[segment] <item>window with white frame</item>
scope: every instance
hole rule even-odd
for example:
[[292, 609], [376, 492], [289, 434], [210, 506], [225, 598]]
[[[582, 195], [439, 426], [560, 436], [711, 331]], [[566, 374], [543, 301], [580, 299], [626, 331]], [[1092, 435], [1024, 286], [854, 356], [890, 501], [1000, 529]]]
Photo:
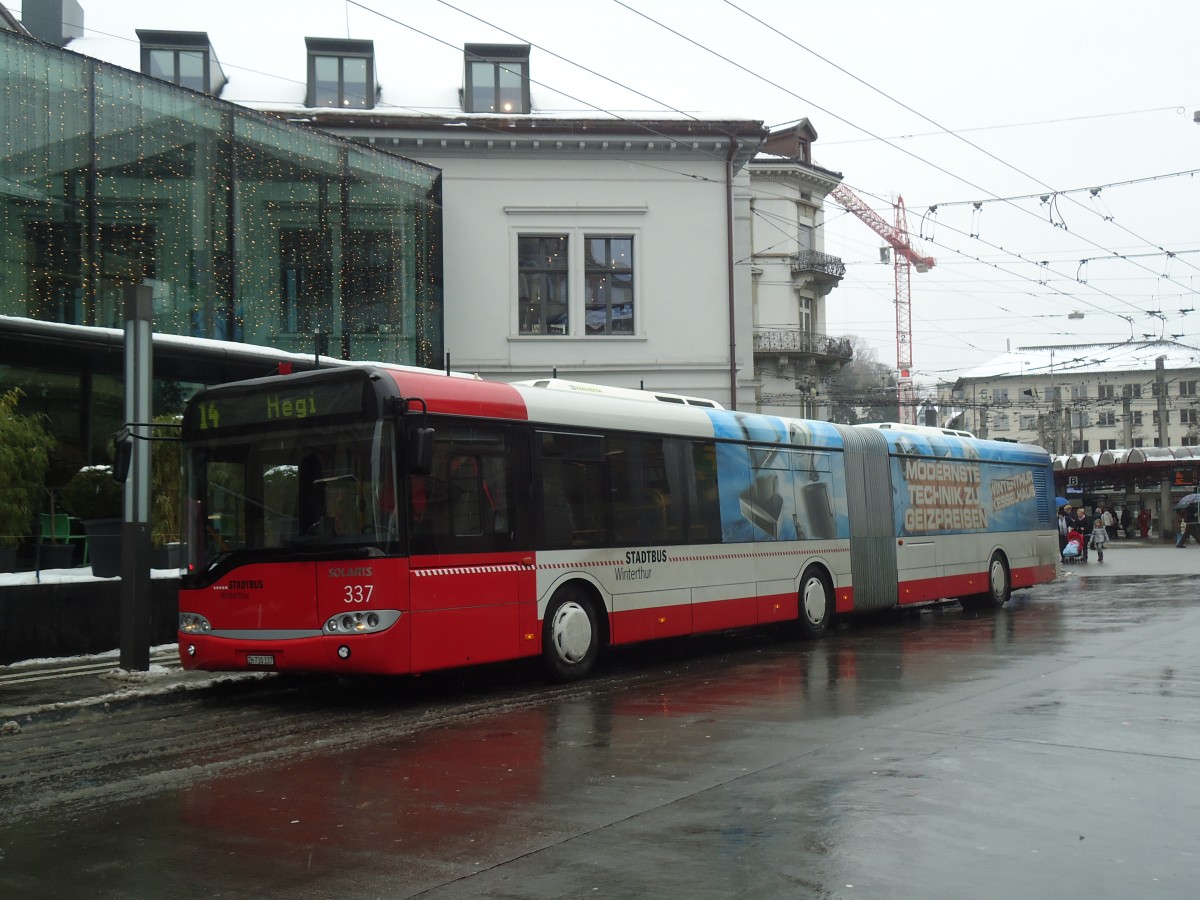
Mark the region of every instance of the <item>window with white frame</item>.
[[1101, 439], [1099, 443], [1100, 444], [1099, 448], [1101, 452], [1116, 450], [1118, 447], [1118, 441], [1115, 439]]
[[1180, 409], [1180, 424], [1196, 425], [1200, 419], [1196, 409]]
[[1002, 413], [994, 415], [992, 426], [994, 430], [999, 430], [1004, 431], [1009, 430], [1010, 427], [1008, 414]]
[[633, 260], [633, 239], [628, 236], [605, 236], [585, 235], [585, 261], [584, 266], [585, 288], [585, 330], [588, 335], [611, 334], [632, 334], [634, 330]]
[[1131, 383], [1123, 386], [1127, 395], [1132, 399], [1140, 399], [1142, 395], [1142, 385], [1139, 383]]
[[803, 296], [798, 296], [799, 325], [800, 331], [806, 334], [811, 332], [812, 328], [812, 302], [811, 298]]
[[1089, 452], [1089, 441], [1085, 439], [1086, 440], [1074, 440], [1072, 443], [1072, 454], [1085, 454]]
[[1085, 384], [1071, 385], [1071, 400], [1082, 400], [1087, 399], [1087, 385]]
[[1139, 410], [1130, 413], [1132, 427], [1140, 427], [1143, 423], [1143, 412]]
[[[1159, 411], [1155, 409], [1152, 413], [1152, 424], [1155, 426], [1159, 425], [1160, 419]], [[1165, 413], [1165, 423], [1170, 425], [1171, 419], [1170, 411], [1168, 409]]]
[[1115, 400], [1116, 386], [1111, 384], [1102, 384], [1098, 386], [1098, 399]]
[[1097, 425], [1100, 427], [1115, 427], [1116, 423], [1116, 419], [1115, 412], [1111, 411], [1101, 411], [1097, 417]]
[[1143, 438], [1135, 438], [1132, 442], [1132, 447], [1137, 448], [1141, 448], [1145, 446]]
[[568, 273], [568, 235], [518, 235], [518, 281], [519, 333], [528, 335], [541, 334], [569, 334]]
[[517, 266], [515, 290], [515, 334], [522, 336], [606, 336], [628, 337], [636, 335], [638, 320], [635, 315], [636, 271], [634, 265], [635, 235], [574, 226], [541, 229], [535, 226], [514, 231]]
[[1081, 410], [1070, 410], [1070, 424], [1072, 428], [1085, 427], [1090, 427], [1090, 416], [1088, 412]]
[[1197, 392], [1197, 380], [1189, 380], [1187, 381], [1180, 381], [1178, 384], [1178, 389], [1179, 396], [1196, 396]]
[[994, 387], [992, 390], [992, 400], [995, 402], [1008, 402], [1009, 398], [1009, 387]]
[[1019, 428], [1023, 431], [1029, 431], [1036, 430], [1037, 426], [1037, 417], [1034, 415], [1023, 415], [1025, 414], [1019, 416]]

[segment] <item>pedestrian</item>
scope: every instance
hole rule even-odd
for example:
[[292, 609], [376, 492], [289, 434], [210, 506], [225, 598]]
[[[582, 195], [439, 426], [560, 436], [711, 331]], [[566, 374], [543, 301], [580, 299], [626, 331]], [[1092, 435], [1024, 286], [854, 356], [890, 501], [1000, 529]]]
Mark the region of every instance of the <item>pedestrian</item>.
[[1060, 556], [1064, 550], [1068, 540], [1067, 536], [1072, 524], [1070, 519], [1071, 515], [1071, 506], [1068, 504], [1059, 508], [1058, 513], [1058, 523]]
[[1102, 563], [1104, 556], [1104, 548], [1109, 539], [1109, 535], [1108, 528], [1104, 525], [1103, 516], [1098, 516], [1093, 521], [1093, 528], [1091, 534], [1091, 547], [1097, 552], [1097, 561]]
[[1076, 515], [1075, 528], [1082, 535], [1084, 539], [1082, 547], [1082, 561], [1086, 563], [1088, 560], [1088, 551], [1093, 524], [1091, 519], [1087, 514], [1083, 508], [1079, 508]]
[[1137, 521], [1141, 539], [1147, 539], [1151, 525], [1152, 516], [1148, 507], [1144, 506], [1139, 510]]
[[1126, 540], [1132, 538], [1131, 526], [1133, 520], [1131, 511], [1129, 505], [1127, 504], [1122, 507], [1119, 519], [1120, 523], [1120, 527]]

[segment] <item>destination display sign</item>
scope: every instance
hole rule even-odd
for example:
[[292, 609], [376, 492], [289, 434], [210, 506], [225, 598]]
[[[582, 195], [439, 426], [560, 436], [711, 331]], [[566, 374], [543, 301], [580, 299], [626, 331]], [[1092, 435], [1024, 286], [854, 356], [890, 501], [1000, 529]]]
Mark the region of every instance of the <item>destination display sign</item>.
[[363, 378], [347, 378], [335, 381], [300, 380], [290, 386], [275, 379], [258, 389], [246, 389], [224, 392], [219, 389], [203, 392], [189, 404], [184, 429], [191, 433], [216, 431], [248, 426], [279, 425], [283, 426], [319, 418], [362, 415], [370, 395], [365, 392]]

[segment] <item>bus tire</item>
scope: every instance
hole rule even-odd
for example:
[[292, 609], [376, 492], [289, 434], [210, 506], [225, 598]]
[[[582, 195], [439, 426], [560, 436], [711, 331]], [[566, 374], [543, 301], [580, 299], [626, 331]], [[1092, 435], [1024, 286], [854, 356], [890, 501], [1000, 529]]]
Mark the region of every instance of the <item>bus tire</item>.
[[577, 680], [587, 676], [595, 666], [600, 651], [601, 633], [594, 603], [579, 586], [567, 585], [556, 591], [549, 605], [543, 622], [542, 643], [542, 657], [548, 674], [553, 680], [562, 682]]
[[1007, 563], [1002, 553], [998, 551], [993, 553], [988, 565], [987, 576], [987, 591], [961, 598], [959, 603], [966, 609], [1000, 609], [1011, 597], [1011, 579]]
[[829, 577], [821, 567], [815, 565], [807, 567], [801, 578], [798, 599], [797, 631], [802, 638], [812, 640], [819, 638], [827, 632], [833, 617], [834, 597]]

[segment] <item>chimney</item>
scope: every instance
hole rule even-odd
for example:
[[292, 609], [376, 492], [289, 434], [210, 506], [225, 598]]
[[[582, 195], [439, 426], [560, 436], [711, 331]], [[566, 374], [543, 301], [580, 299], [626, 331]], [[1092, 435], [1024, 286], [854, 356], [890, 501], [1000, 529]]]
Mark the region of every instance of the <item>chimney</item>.
[[84, 35], [84, 12], [77, 0], [25, 0], [23, 9], [22, 24], [34, 37], [47, 43], [63, 47], [71, 40]]

